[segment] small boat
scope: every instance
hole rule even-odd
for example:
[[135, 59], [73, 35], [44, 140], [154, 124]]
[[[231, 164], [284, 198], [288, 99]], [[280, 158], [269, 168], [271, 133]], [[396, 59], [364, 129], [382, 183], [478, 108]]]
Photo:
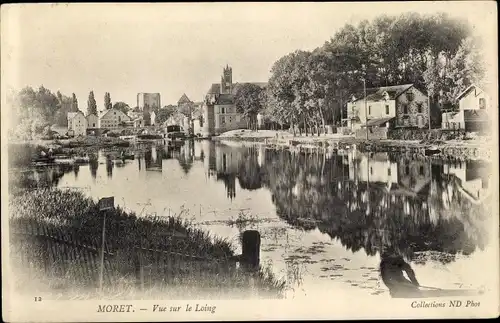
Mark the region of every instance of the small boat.
[[134, 160], [135, 158], [135, 154], [133, 153], [129, 154], [125, 154], [125, 153], [121, 155], [120, 154], [119, 159], [124, 160]]
[[53, 163], [55, 161], [55, 157], [51, 156], [41, 156], [34, 158], [32, 161], [36, 163]]
[[435, 146], [431, 146], [431, 147], [425, 149], [425, 152], [424, 152], [426, 156], [428, 156], [440, 153], [442, 151]]
[[85, 156], [84, 157], [80, 156], [76, 156], [72, 158], [75, 163], [82, 164], [89, 163], [90, 160], [89, 157]]
[[141, 134], [136, 136], [138, 137], [136, 138], [143, 140], [149, 140], [162, 139], [165, 137], [161, 134]]

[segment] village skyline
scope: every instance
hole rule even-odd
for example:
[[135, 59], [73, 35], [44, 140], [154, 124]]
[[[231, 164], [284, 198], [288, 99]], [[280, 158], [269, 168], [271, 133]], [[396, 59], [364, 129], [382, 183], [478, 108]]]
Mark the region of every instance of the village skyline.
[[[135, 5], [101, 5], [102, 10], [92, 13], [92, 17], [80, 13], [87, 9], [85, 5], [27, 5], [7, 9], [16, 11], [5, 24], [6, 29], [17, 30], [20, 37], [5, 39], [10, 55], [4, 59], [10, 63], [4, 74], [9, 75], [6, 87], [15, 91], [27, 86], [37, 89], [41, 85], [54, 92], [59, 91], [65, 95], [76, 94], [81, 112], [86, 112], [86, 103], [90, 91], [94, 92], [99, 111], [104, 109], [104, 94], [109, 91], [112, 102], [124, 101], [132, 108], [137, 106], [137, 93], [160, 93], [162, 106], [173, 104], [185, 93], [192, 101], [201, 101], [212, 83], [219, 82], [222, 68], [227, 65], [233, 67], [233, 82], [268, 82], [272, 65], [281, 57], [296, 50], [312, 50], [322, 45], [347, 23], [356, 25], [364, 19], [373, 19], [380, 11], [390, 16], [412, 12], [424, 13], [442, 10], [455, 17], [466, 17], [476, 33], [484, 36], [486, 23], [479, 23], [489, 19], [480, 4], [471, 13], [471, 6], [453, 2], [452, 10], [444, 3], [431, 4], [405, 3], [375, 4], [380, 10], [364, 10], [362, 4], [329, 3], [312, 7], [306, 4], [290, 3], [285, 6], [277, 4], [258, 5], [242, 4], [155, 5], [146, 7]], [[18, 28], [11, 17], [31, 22]], [[276, 20], [273, 14], [278, 11], [286, 13], [287, 19]], [[109, 17], [105, 13], [112, 9], [113, 14]], [[148, 44], [141, 48], [140, 43]]]

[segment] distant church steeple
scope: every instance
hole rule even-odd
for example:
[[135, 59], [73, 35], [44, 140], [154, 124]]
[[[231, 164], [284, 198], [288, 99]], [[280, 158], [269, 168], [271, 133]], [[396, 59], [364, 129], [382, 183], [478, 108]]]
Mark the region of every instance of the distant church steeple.
[[226, 94], [231, 93], [232, 87], [232, 68], [228, 66], [228, 63], [225, 68], [223, 70], [223, 74], [221, 77], [221, 84], [220, 93], [222, 94]]

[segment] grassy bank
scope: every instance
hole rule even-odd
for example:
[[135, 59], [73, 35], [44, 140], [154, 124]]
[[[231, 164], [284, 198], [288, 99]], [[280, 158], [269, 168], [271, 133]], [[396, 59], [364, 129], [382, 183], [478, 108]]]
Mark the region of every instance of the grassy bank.
[[[268, 269], [262, 268], [251, 283], [248, 275], [235, 268], [234, 263], [229, 260], [234, 254], [234, 249], [226, 240], [211, 236], [206, 232], [193, 227], [188, 222], [172, 217], [138, 217], [117, 207], [107, 212], [106, 237], [105, 297], [121, 299], [133, 298], [202, 298], [247, 297], [257, 294], [261, 297], [279, 298], [283, 296], [284, 283], [276, 279]], [[16, 249], [13, 262], [18, 264], [20, 269], [17, 284], [20, 290], [27, 284], [31, 286], [35, 275], [40, 289], [62, 292], [69, 297], [81, 299], [96, 297], [97, 255], [84, 256], [93, 249], [99, 250], [102, 231], [102, 219], [96, 203], [79, 192], [53, 189], [43, 189], [22, 192], [9, 198], [9, 221], [11, 246]], [[143, 273], [143, 284], [138, 284], [138, 267]], [[26, 274], [26, 263], [35, 265]], [[47, 247], [46, 236], [50, 236], [50, 246]], [[68, 242], [78, 246], [69, 248]], [[140, 268], [136, 259], [140, 259]]]

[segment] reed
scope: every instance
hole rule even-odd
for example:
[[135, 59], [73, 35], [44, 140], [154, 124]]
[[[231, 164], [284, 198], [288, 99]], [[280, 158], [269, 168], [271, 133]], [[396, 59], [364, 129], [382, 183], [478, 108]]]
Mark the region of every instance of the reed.
[[[141, 217], [117, 207], [106, 214], [105, 282], [103, 293], [109, 298], [153, 298], [157, 295], [163, 297], [192, 297], [203, 298], [205, 294], [214, 297], [243, 297], [251, 295], [248, 274], [238, 270], [232, 258], [236, 251], [227, 239], [212, 236], [206, 231], [193, 227], [189, 222], [178, 217], [145, 216]], [[65, 297], [83, 299], [95, 297], [99, 263], [99, 254], [102, 230], [102, 216], [99, 212], [97, 203], [78, 191], [43, 188], [9, 196], [9, 212], [10, 242], [16, 252], [11, 253], [21, 272], [28, 272], [30, 278], [18, 280], [20, 285], [32, 282], [34, 278], [44, 282], [45, 289], [64, 291]], [[262, 268], [254, 277], [253, 289], [257, 289], [259, 297], [282, 298], [285, 284], [276, 278], [268, 268]]]

